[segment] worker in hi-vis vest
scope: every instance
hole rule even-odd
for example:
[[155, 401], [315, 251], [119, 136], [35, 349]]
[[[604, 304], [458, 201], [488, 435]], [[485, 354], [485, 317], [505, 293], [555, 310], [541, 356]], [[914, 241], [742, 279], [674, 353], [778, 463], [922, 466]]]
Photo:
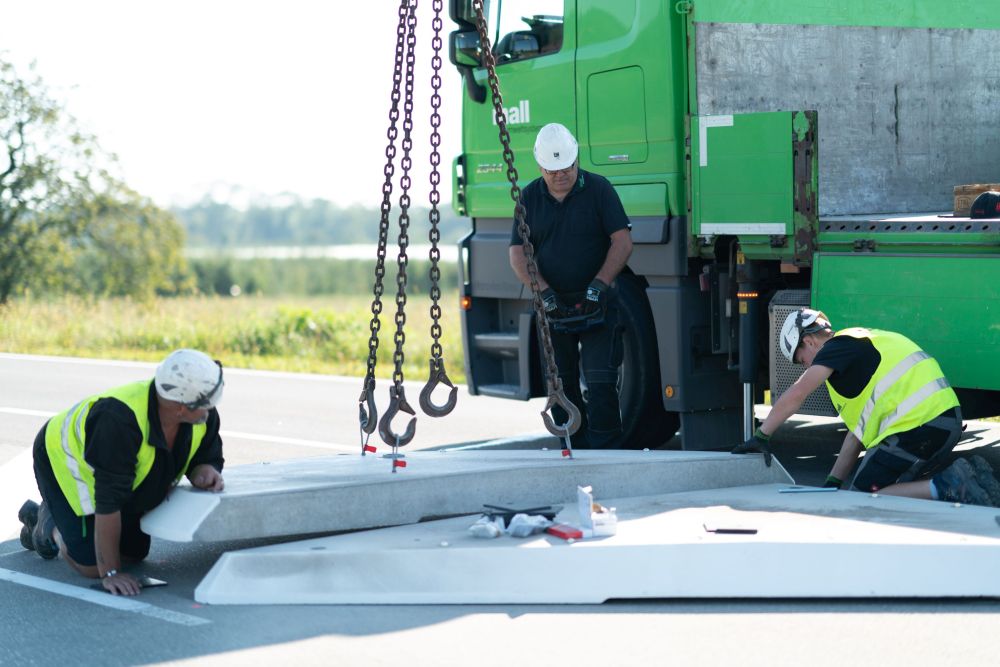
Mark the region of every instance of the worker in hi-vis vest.
[[792, 363], [808, 366], [798, 380], [781, 395], [751, 438], [734, 449], [733, 453], [761, 452], [770, 466], [769, 439], [783, 422], [796, 412], [811, 393], [825, 383], [833, 404], [849, 431], [824, 486], [840, 488], [853, 470], [861, 452], [865, 454], [851, 484], [854, 489], [924, 499], [937, 499], [981, 505], [995, 505], [1000, 499], [1000, 486], [989, 463], [979, 456], [958, 460], [929, 479], [920, 477], [939, 468], [957, 443], [963, 429], [959, 400], [935, 360], [902, 334], [874, 329], [850, 328], [834, 332], [827, 317], [820, 311], [806, 308], [789, 313], [778, 337], [782, 354]]
[[125, 564], [146, 558], [151, 538], [140, 530], [140, 516], [159, 505], [184, 474], [196, 488], [218, 492], [223, 490], [223, 459], [219, 416], [216, 408], [223, 394], [223, 366], [200, 351], [181, 349], [170, 354], [156, 369], [154, 378], [123, 385], [87, 398], [50, 419], [37, 435], [33, 450], [35, 476], [42, 499], [41, 506], [29, 500], [20, 508], [21, 544], [48, 560], [60, 555], [74, 569], [86, 577], [99, 578], [104, 588], [113, 594], [136, 595], [140, 589], [139, 580], [122, 569]]

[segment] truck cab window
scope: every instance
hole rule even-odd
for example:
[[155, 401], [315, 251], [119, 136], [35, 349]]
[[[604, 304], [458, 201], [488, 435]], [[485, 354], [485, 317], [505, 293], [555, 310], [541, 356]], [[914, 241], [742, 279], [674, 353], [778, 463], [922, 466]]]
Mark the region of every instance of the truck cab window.
[[493, 53], [498, 64], [537, 57], [558, 51], [562, 47], [564, 18], [563, 9], [563, 0], [547, 0], [543, 2], [536, 0], [493, 0], [487, 3], [488, 11], [488, 23], [492, 28]]

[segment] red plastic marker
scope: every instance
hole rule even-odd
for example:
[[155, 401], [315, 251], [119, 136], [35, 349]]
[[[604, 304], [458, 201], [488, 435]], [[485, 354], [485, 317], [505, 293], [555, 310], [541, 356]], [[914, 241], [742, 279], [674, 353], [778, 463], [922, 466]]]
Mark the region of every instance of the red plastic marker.
[[563, 449], [562, 450], [562, 456], [565, 457], [570, 457], [572, 454], [571, 450], [567, 449], [569, 448], [565, 448]]
[[393, 468], [397, 467], [404, 468], [407, 466], [407, 462], [404, 460], [398, 459], [394, 459], [393, 464]]
[[580, 539], [583, 535], [581, 530], [573, 526], [566, 524], [556, 524], [546, 529], [546, 532], [562, 539]]
[[363, 450], [367, 453], [375, 453], [377, 450], [375, 446], [369, 445], [365, 445]]

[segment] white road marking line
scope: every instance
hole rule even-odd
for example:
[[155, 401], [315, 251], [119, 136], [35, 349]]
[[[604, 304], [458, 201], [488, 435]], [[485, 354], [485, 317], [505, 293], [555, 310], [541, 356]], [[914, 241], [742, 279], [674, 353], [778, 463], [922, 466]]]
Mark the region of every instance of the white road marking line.
[[[351, 449], [351, 445], [340, 444], [311, 440], [234, 431], [222, 430], [220, 433], [224, 439], [228, 437], [247, 440], [280, 444], [285, 444], [317, 448], [338, 450], [339, 451]], [[53, 412], [9, 407], [0, 407], [0, 413], [41, 417], [50, 417], [57, 414]]]
[[[131, 368], [155, 369], [158, 364], [153, 362], [128, 361], [41, 355], [0, 353], [0, 360], [43, 362], [83, 365], [96, 365]], [[328, 375], [309, 373], [296, 373], [281, 371], [233, 368], [227, 366], [225, 370], [226, 374], [269, 377], [290, 378], [305, 380], [327, 381], [337, 383], [357, 383], [360, 388], [363, 379], [359, 377]]]
[[219, 434], [224, 438], [232, 438], [263, 442], [282, 444], [287, 444], [300, 446], [344, 451], [356, 449], [356, 446], [334, 443], [266, 435], [261, 435], [234, 431], [222, 430]]
[[45, 591], [86, 602], [122, 611], [130, 612], [181, 625], [196, 626], [209, 624], [213, 621], [207, 619], [157, 607], [137, 600], [58, 582], [0, 567], [0, 581], [5, 581]]
[[[0, 353], [0, 360], [46, 362], [85, 365], [100, 365], [133, 368], [155, 369], [158, 364], [150, 362], [126, 361], [24, 354]], [[227, 366], [225, 370], [226, 374], [327, 382], [339, 384], [356, 384], [360, 389], [363, 382], [363, 377], [331, 375], [251, 369], [236, 368]], [[424, 383], [420, 381], [414, 380], [403, 383], [408, 388], [416, 388], [418, 392]], [[387, 378], [378, 378], [377, 383], [387, 385], [392, 381]], [[467, 385], [455, 385], [462, 389]]]
[[56, 412], [37, 410], [8, 407], [0, 407], [0, 413], [39, 417], [50, 417], [57, 413]]

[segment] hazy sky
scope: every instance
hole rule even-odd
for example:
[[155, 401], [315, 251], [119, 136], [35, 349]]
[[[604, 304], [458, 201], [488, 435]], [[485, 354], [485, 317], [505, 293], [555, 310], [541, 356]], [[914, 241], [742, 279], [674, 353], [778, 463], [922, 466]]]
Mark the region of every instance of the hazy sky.
[[[355, 203], [376, 206], [380, 203], [398, 7], [393, 0], [340, 1], [178, 0], [0, 0], [0, 51], [20, 65], [35, 59], [38, 72], [105, 149], [118, 155], [127, 183], [163, 205], [196, 201], [209, 191], [221, 193], [234, 184], [268, 196], [288, 191], [305, 197], [322, 197], [345, 205]], [[422, 0], [418, 9], [418, 40], [413, 202], [426, 205], [428, 192], [432, 1]], [[443, 6], [442, 202], [450, 205], [451, 161], [460, 149], [460, 78], [448, 59], [447, 35], [454, 27]]]

